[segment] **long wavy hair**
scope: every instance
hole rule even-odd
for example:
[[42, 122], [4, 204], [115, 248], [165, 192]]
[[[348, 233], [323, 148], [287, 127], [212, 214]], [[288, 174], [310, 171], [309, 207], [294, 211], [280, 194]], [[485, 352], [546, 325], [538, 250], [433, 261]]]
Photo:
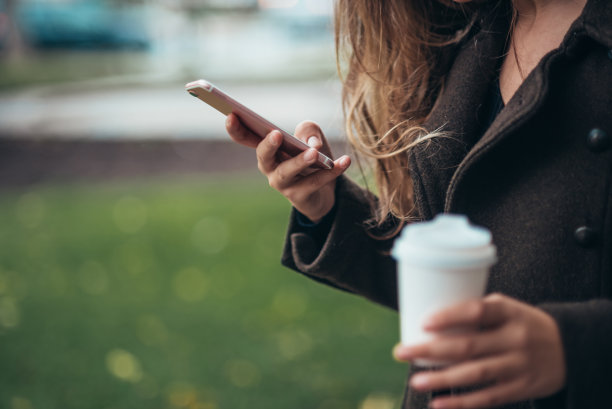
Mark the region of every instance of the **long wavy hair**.
[[463, 6], [450, 1], [437, 0], [337, 0], [335, 6], [335, 34], [338, 69], [343, 85], [343, 104], [347, 137], [361, 164], [364, 159], [371, 165], [379, 199], [374, 212], [374, 220], [380, 226], [389, 219], [398, 220], [393, 231], [398, 232], [405, 222], [415, 218], [413, 185], [407, 164], [407, 151], [415, 146], [442, 134], [433, 130], [425, 130], [422, 125], [430, 113], [440, 93], [456, 47], [467, 34], [474, 22], [478, 4]]

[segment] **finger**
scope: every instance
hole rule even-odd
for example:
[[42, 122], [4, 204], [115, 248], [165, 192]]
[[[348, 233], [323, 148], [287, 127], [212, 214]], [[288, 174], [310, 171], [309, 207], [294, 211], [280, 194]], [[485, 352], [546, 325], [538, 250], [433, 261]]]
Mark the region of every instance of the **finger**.
[[420, 391], [425, 391], [438, 390], [483, 385], [504, 381], [514, 377], [521, 373], [524, 368], [523, 360], [516, 354], [505, 354], [496, 356], [467, 362], [450, 366], [442, 370], [436, 371], [420, 372], [412, 376], [410, 383], [412, 387]]
[[317, 136], [312, 136], [308, 138], [307, 143], [309, 147], [313, 148], [318, 150], [322, 148], [323, 145], [320, 138]]
[[423, 325], [424, 329], [428, 331], [438, 331], [455, 327], [488, 327], [498, 325], [512, 316], [515, 310], [514, 305], [508, 297], [495, 294], [482, 299], [474, 299], [463, 302], [449, 308], [444, 309], [435, 313], [427, 318]]
[[350, 156], [344, 155], [335, 161], [334, 162], [334, 168], [327, 170], [321, 170], [304, 177], [291, 188], [300, 192], [302, 196], [306, 197], [311, 195], [325, 185], [331, 182], [337, 178], [348, 169], [351, 163]]
[[514, 338], [511, 333], [512, 329], [509, 325], [497, 329], [480, 332], [471, 332], [462, 334], [448, 335], [441, 335], [428, 342], [417, 345], [404, 346], [400, 345], [393, 351], [398, 360], [407, 361], [418, 359], [428, 359], [437, 361], [454, 362], [476, 358], [499, 353], [512, 349], [514, 345]]
[[278, 131], [272, 131], [256, 146], [256, 154], [258, 161], [258, 166], [261, 172], [267, 175], [275, 169], [278, 164], [276, 157], [277, 152], [282, 142], [282, 134]]
[[254, 148], [261, 142], [261, 138], [253, 133], [244, 126], [240, 121], [236, 115], [232, 113], [227, 116], [225, 124], [226, 130], [232, 139], [236, 142], [243, 145]]
[[525, 399], [525, 382], [520, 378], [515, 379], [500, 383], [474, 392], [461, 395], [455, 395], [447, 397], [437, 398], [430, 403], [430, 407], [434, 409], [479, 409], [497, 407], [512, 402], [520, 401]]
[[[307, 174], [306, 169], [316, 162], [319, 153], [314, 149], [311, 148], [301, 153], [297, 156], [284, 161], [278, 164], [270, 178], [270, 185], [278, 190], [282, 190], [293, 184], [298, 176]], [[313, 169], [313, 173], [318, 171]]]
[[329, 146], [319, 125], [312, 121], [304, 121], [297, 125], [294, 134], [295, 137], [306, 143], [310, 146], [318, 150], [326, 155], [331, 157], [331, 150]]

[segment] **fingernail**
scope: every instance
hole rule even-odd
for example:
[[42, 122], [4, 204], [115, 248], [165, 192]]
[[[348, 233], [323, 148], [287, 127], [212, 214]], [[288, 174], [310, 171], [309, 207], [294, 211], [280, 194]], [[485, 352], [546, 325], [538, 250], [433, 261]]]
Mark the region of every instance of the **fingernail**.
[[307, 144], [311, 147], [317, 147], [319, 144], [319, 140], [316, 136], [312, 136], [308, 139]]
[[427, 387], [429, 382], [428, 376], [424, 375], [414, 375], [411, 380], [411, 384], [414, 388], [419, 389], [423, 389]]
[[304, 160], [307, 162], [311, 162], [315, 160], [317, 155], [317, 154], [316, 150], [312, 149], [310, 149], [305, 153], [304, 158]]
[[347, 167], [349, 165], [350, 161], [350, 160], [348, 156], [341, 157], [339, 163], [341, 167]]
[[269, 139], [270, 144], [273, 146], [279, 146], [279, 141], [276, 135], [277, 134], [273, 134]]
[[408, 360], [412, 358], [413, 356], [413, 350], [409, 347], [399, 344], [395, 346], [393, 353], [394, 357], [399, 360]]

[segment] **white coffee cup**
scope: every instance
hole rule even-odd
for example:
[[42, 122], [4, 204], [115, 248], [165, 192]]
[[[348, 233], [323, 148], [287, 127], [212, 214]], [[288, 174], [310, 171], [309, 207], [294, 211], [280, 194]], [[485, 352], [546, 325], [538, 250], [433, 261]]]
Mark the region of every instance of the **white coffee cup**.
[[[400, 320], [401, 344], [406, 345], [414, 345], [429, 341], [434, 335], [423, 330], [423, 321], [436, 312], [466, 300], [483, 297], [489, 270], [496, 260], [496, 249], [491, 240], [491, 234], [487, 229], [471, 225], [466, 217], [461, 215], [441, 214], [429, 222], [425, 222], [409, 224], [395, 241], [391, 254], [398, 261], [398, 297]], [[427, 360], [416, 360], [416, 364], [424, 366], [434, 366], [447, 364], [447, 362], [434, 362]]]

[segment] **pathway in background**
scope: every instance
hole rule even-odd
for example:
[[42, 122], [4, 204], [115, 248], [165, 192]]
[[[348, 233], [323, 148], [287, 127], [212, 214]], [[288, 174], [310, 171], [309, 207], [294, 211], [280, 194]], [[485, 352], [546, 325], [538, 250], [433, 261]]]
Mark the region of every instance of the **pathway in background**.
[[[23, 90], [0, 93], [0, 135], [4, 137], [46, 139], [200, 139], [225, 140], [224, 120], [221, 114], [189, 96], [184, 90], [182, 83], [158, 82], [151, 80], [123, 85], [115, 80], [93, 81], [31, 88]], [[331, 80], [297, 83], [258, 83], [252, 84], [220, 83], [216, 85], [282, 128], [292, 132], [296, 124], [305, 119], [317, 121], [331, 139], [338, 139], [342, 132], [342, 120], [339, 82]]]

